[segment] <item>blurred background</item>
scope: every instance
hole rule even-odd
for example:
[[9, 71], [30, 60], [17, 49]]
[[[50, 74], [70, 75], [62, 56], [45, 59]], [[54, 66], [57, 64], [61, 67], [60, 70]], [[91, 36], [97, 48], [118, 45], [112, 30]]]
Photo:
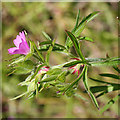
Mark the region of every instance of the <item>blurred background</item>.
[[[14, 46], [13, 41], [16, 37], [17, 34], [23, 30], [26, 30], [29, 35], [29, 37], [37, 43], [37, 41], [44, 41], [45, 39], [43, 35], [42, 36], [42, 31], [44, 31], [50, 35], [52, 39], [56, 38], [58, 43], [64, 45], [66, 37], [65, 30], [71, 31], [73, 29], [78, 11], [80, 9], [81, 20], [85, 16], [95, 11], [101, 11], [100, 15], [90, 22], [80, 36], [87, 36], [93, 39], [95, 43], [87, 42], [82, 42], [82, 51], [85, 57], [93, 58], [106, 57], [107, 52], [110, 57], [118, 56], [118, 27], [117, 29], [118, 23], [117, 19], [118, 11], [118, 6], [116, 2], [111, 3], [107, 3], [91, 2], [59, 2], [55, 3], [39, 2], [33, 2], [29, 3], [25, 2], [3, 2], [2, 5], [2, 118], [113, 118], [118, 117], [118, 103], [113, 105], [102, 115], [100, 115], [98, 110], [95, 107], [87, 94], [83, 93], [84, 87], [81, 80], [79, 85], [79, 93], [89, 101], [85, 101], [79, 98], [75, 97], [68, 97], [68, 98], [64, 96], [60, 97], [56, 97], [53, 89], [47, 89], [40, 93], [38, 99], [34, 98], [29, 100], [22, 98], [13, 101], [9, 101], [9, 99], [14, 97], [20, 94], [25, 91], [26, 91], [26, 87], [18, 86], [18, 83], [24, 80], [28, 76], [24, 75], [16, 75], [12, 74], [8, 77], [7, 75], [10, 71], [7, 66], [10, 62], [6, 60], [13, 58], [8, 53], [8, 49], [13, 46]], [[93, 67], [89, 68], [89, 77], [98, 78], [98, 74], [105, 72], [114, 73], [116, 72], [110, 67], [106, 67], [99, 66], [101, 67]], [[66, 58], [62, 55], [58, 53], [52, 53], [50, 60], [50, 65], [55, 65], [63, 63], [66, 61]], [[109, 100], [109, 99], [114, 97], [118, 93], [110, 93], [97, 99], [101, 109]], [[108, 80], [109, 79], [103, 79], [106, 81], [111, 81], [116, 82], [118, 81], [112, 79]], [[97, 84], [91, 81], [88, 81], [91, 86]], [[73, 75], [73, 80], [75, 77]]]

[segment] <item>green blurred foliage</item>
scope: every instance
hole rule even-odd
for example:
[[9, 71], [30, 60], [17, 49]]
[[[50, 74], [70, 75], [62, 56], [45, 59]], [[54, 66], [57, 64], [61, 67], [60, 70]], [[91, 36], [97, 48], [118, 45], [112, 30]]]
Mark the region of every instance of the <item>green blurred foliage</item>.
[[[117, 3], [87, 2], [58, 2], [54, 3], [40, 2], [33, 2], [29, 3], [25, 2], [3, 2], [2, 5], [2, 58], [2, 96], [3, 110], [2, 117], [25, 118], [76, 118], [76, 117], [81, 118], [111, 118], [118, 117], [118, 104], [115, 104], [102, 115], [100, 115], [98, 110], [93, 105], [89, 97], [86, 93], [80, 92], [85, 90], [83, 85], [81, 84], [82, 82], [79, 83], [79, 87], [80, 91], [77, 92], [87, 99], [89, 101], [84, 101], [78, 97], [74, 97], [68, 98], [64, 96], [60, 98], [56, 97], [56, 93], [50, 88], [41, 92], [38, 98], [33, 98], [29, 100], [23, 98], [13, 101], [9, 101], [9, 99], [20, 94], [26, 90], [26, 87], [18, 86], [18, 83], [23, 81], [28, 75], [18, 75], [12, 74], [8, 76], [6, 75], [11, 71], [7, 66], [10, 61], [6, 61], [17, 55], [12, 56], [8, 55], [7, 49], [13, 46], [13, 41], [16, 37], [17, 34], [23, 30], [26, 30], [30, 38], [36, 42], [39, 41], [45, 41], [44, 37], [41, 32], [44, 31], [50, 35], [52, 39], [56, 38], [56, 42], [60, 43], [60, 44], [64, 45], [66, 36], [65, 29], [71, 31], [74, 27], [76, 15], [77, 15], [78, 9], [80, 9], [81, 18], [95, 11], [101, 11], [101, 14], [91, 22], [90, 22], [80, 36], [87, 36], [93, 39], [95, 43], [87, 42], [83, 42], [82, 46], [82, 51], [86, 58], [87, 57], [94, 58], [105, 57], [107, 52], [110, 57], [118, 56], [118, 34], [117, 23], [118, 25], [117, 16], [118, 13], [117, 8]], [[112, 70], [111, 67], [102, 67], [98, 68], [94, 67], [89, 69], [88, 75], [95, 78], [99, 73], [108, 72], [112, 73], [116, 72]], [[61, 56], [57, 53], [52, 53], [52, 55], [50, 58], [50, 65], [56, 65], [65, 62], [67, 58], [61, 54]], [[110, 93], [105, 96], [99, 98], [98, 101], [101, 108], [108, 101], [110, 97], [114, 97], [117, 93]], [[88, 80], [90, 85], [94, 85], [94, 82]], [[105, 78], [106, 81], [113, 81], [113, 79], [109, 79]], [[73, 79], [76, 77], [73, 75], [68, 77]]]

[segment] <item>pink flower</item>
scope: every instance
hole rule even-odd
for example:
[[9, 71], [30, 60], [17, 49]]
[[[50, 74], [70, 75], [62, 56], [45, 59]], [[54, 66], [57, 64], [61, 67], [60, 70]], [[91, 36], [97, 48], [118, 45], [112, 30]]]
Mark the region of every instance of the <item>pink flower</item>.
[[77, 67], [77, 65], [73, 65], [75, 66], [70, 66], [72, 67], [68, 68], [73, 70], [72, 74], [75, 74], [77, 71], [79, 76], [80, 73], [79, 70]]
[[[78, 72], [78, 77], [80, 73], [80, 70], [79, 72], [80, 67], [83, 67], [85, 65], [80, 65], [79, 64], [69, 67], [69, 71], [70, 69], [74, 70], [72, 72], [72, 74], [76, 74], [74, 73]], [[70, 59], [81, 60], [78, 58], [72, 58]]]
[[15, 40], [13, 40], [13, 41], [16, 47], [15, 47], [8, 49], [9, 54], [12, 54], [10, 55], [15, 54], [22, 54], [27, 55], [30, 51], [30, 49], [27, 43], [24, 32], [23, 31], [19, 33], [19, 36], [18, 34]]
[[49, 72], [49, 67], [45, 66], [44, 66], [39, 70], [38, 74], [42, 74], [47, 72], [48, 70]]

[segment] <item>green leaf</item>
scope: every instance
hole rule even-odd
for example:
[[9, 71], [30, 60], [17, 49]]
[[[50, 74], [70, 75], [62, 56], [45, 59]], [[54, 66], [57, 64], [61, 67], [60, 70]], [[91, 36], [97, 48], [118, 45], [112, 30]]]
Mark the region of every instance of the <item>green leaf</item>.
[[76, 23], [72, 31], [73, 32], [77, 29], [80, 17], [80, 11], [79, 9], [76, 19]]
[[34, 53], [34, 44], [31, 40], [30, 43], [30, 53]]
[[28, 92], [24, 92], [26, 93], [23, 93], [20, 95], [9, 100], [14, 100], [19, 98], [27, 94], [28, 94]]
[[107, 91], [104, 91], [102, 92], [95, 97], [97, 98], [107, 93]]
[[32, 98], [36, 95], [36, 91], [32, 91], [34, 92], [30, 92], [30, 93], [27, 98], [27, 99], [31, 99]]
[[[41, 46], [40, 49], [38, 49], [39, 52], [43, 52], [48, 50], [50, 46], [51, 45], [43, 45], [45, 46]], [[53, 51], [57, 51], [61, 52], [65, 50], [64, 49], [58, 46], [54, 46], [52, 50]]]
[[52, 75], [40, 81], [40, 83], [54, 81], [52, 80], [57, 80], [55, 79], [59, 76], [57, 75]]
[[120, 73], [120, 69], [116, 66], [113, 66], [114, 69], [119, 73]]
[[75, 32], [72, 33], [76, 36], [74, 37], [79, 37], [82, 32], [84, 29], [87, 23], [87, 21], [86, 21], [82, 23], [78, 25], [78, 26]]
[[103, 74], [99, 74], [100, 76], [113, 78], [116, 79], [120, 79], [120, 76], [114, 74], [104, 73]]
[[25, 57], [26, 56], [21, 56], [17, 58], [16, 58], [13, 62], [8, 65], [9, 66], [16, 64], [20, 62], [24, 61]]
[[86, 90], [90, 96], [93, 102], [98, 109], [99, 107], [99, 106], [95, 97], [89, 88], [87, 81], [87, 66], [85, 64], [85, 70], [83, 74], [83, 82]]
[[25, 80], [25, 81], [19, 83], [18, 85], [24, 86], [22, 85], [28, 85], [30, 82], [31, 78], [33, 74], [32, 72]]
[[107, 91], [107, 93], [112, 91], [111, 90], [113, 91], [120, 90], [120, 84], [110, 84], [112, 85], [104, 86], [94, 86], [90, 87], [90, 90], [94, 93], [95, 93], [103, 91]]
[[17, 63], [17, 64], [14, 68], [16, 69], [15, 74], [27, 74], [31, 72], [34, 67], [34, 63], [30, 60], [25, 60], [27, 61]]
[[[86, 24], [85, 22], [84, 25], [83, 23], [80, 27], [79, 25], [79, 28], [75, 29], [77, 30], [71, 33], [76, 37], [78, 37], [83, 30]], [[68, 38], [67, 36], [66, 45], [67, 49], [68, 49], [73, 45], [75, 44], [71, 42], [73, 41], [70, 40], [70, 35]]]
[[102, 62], [108, 59], [104, 58], [86, 58], [85, 57], [86, 61], [91, 62]]
[[71, 61], [64, 64], [63, 67], [70, 67], [76, 65], [80, 63], [86, 63], [80, 60], [75, 60], [77, 61]]
[[82, 72], [75, 81], [74, 81], [64, 90], [63, 94], [70, 90], [76, 83], [77, 85], [79, 81], [83, 75], [84, 71], [85, 71], [85, 67], [84, 67]]
[[99, 15], [100, 11], [96, 11], [90, 14], [81, 21], [78, 27], [82, 24], [87, 21], [88, 24], [91, 20], [92, 20], [97, 16]]
[[43, 31], [42, 32], [43, 34], [47, 40], [52, 41], [52, 40], [48, 34]]
[[93, 102], [98, 109], [99, 109], [99, 106], [97, 101], [95, 97], [91, 91], [89, 91], [90, 97], [92, 98]]
[[41, 62], [44, 62], [44, 59], [37, 47], [33, 41], [30, 42], [33, 44], [34, 48], [37, 52], [40, 58]]
[[90, 63], [92, 66], [106, 65], [112, 65], [110, 66], [118, 65], [120, 62], [120, 58], [109, 58], [107, 59], [102, 61]]
[[[47, 45], [52, 44], [52, 41], [45, 41], [43, 42], [42, 42], [38, 45]], [[66, 49], [64, 46], [59, 44], [55, 43], [55, 46], [58, 47], [65, 49]]]
[[[88, 17], [83, 18], [83, 19], [79, 24], [78, 26], [77, 24], [77, 28], [72, 32], [75, 36], [76, 37], [80, 36], [81, 33], [84, 29], [87, 23], [88, 23], [97, 16], [100, 12], [98, 11], [96, 11], [92, 13], [87, 16]], [[66, 46], [68, 49], [73, 45], [71, 41], [70, 42], [70, 38], [67, 38], [66, 42]]]
[[88, 101], [88, 100], [83, 97], [79, 94], [76, 93], [73, 95], [83, 100]]
[[80, 58], [84, 61], [85, 60], [84, 56], [83, 56], [81, 51], [79, 47], [79, 44], [77, 40], [74, 35], [70, 32], [66, 30], [67, 35], [69, 36], [74, 45], [76, 51]]
[[51, 45], [48, 50], [46, 56], [46, 62], [48, 65], [49, 61], [49, 57], [52, 50], [55, 43], [55, 40], [53, 40]]
[[[72, 33], [75, 32], [78, 26], [79, 21], [80, 17], [80, 11], [79, 9], [76, 19], [76, 23], [72, 31]], [[69, 37], [67, 37], [66, 44], [67, 48], [70, 48], [72, 46], [72, 42]]]
[[92, 80], [96, 82], [108, 84], [114, 84], [116, 83], [112, 83], [100, 80], [92, 78], [89, 79]]
[[35, 81], [31, 81], [33, 82], [30, 82], [27, 88], [27, 91], [30, 92], [35, 90], [36, 88], [36, 86]]
[[28, 53], [25, 57], [24, 61], [25, 61], [30, 58], [33, 54], [34, 53]]
[[86, 91], [88, 91], [89, 90], [87, 80], [87, 66], [85, 64], [85, 70], [83, 74], [83, 81]]
[[49, 69], [51, 70], [47, 71], [47, 75], [57, 75], [61, 73], [63, 71], [59, 68], [52, 68], [54, 69]]
[[80, 40], [84, 40], [88, 41], [93, 42], [93, 39], [92, 39], [88, 37], [79, 37], [76, 39]]
[[44, 66], [46, 65], [44, 64], [42, 64], [38, 67], [37, 68], [35, 72], [32, 76], [30, 80], [32, 80], [38, 73], [40, 69]]
[[100, 110], [100, 114], [101, 114], [105, 111], [112, 105], [120, 98], [120, 94], [118, 95], [112, 99]]
[[58, 75], [57, 80], [59, 80], [61, 82], [65, 82], [65, 77], [67, 73], [67, 71], [64, 71], [62, 72]]

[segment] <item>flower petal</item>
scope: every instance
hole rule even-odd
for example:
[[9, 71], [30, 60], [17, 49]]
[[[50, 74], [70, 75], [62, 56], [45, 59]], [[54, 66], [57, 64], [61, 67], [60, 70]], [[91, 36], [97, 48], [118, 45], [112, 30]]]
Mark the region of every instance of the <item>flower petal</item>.
[[22, 41], [20, 36], [18, 34], [15, 40], [13, 40], [13, 41], [16, 47], [19, 48], [19, 46]]
[[16, 47], [15, 47], [8, 49], [8, 52], [11, 54], [22, 54], [27, 55], [30, 51], [30, 49], [27, 43], [24, 32], [23, 31], [19, 33], [19, 36], [18, 34], [15, 40], [13, 40], [13, 41]]
[[30, 49], [27, 43], [28, 42], [23, 41], [23, 39], [20, 40], [22, 40], [22, 44], [21, 42], [19, 46], [19, 51], [21, 51], [21, 54], [25, 54], [25, 55], [29, 53], [30, 51]]
[[19, 32], [20, 37], [25, 41], [26, 41], [25, 35], [23, 31], [21, 32]]
[[8, 50], [9, 54], [12, 54], [10, 55], [15, 54], [20, 54], [20, 52], [18, 48], [14, 47], [9, 49]]

